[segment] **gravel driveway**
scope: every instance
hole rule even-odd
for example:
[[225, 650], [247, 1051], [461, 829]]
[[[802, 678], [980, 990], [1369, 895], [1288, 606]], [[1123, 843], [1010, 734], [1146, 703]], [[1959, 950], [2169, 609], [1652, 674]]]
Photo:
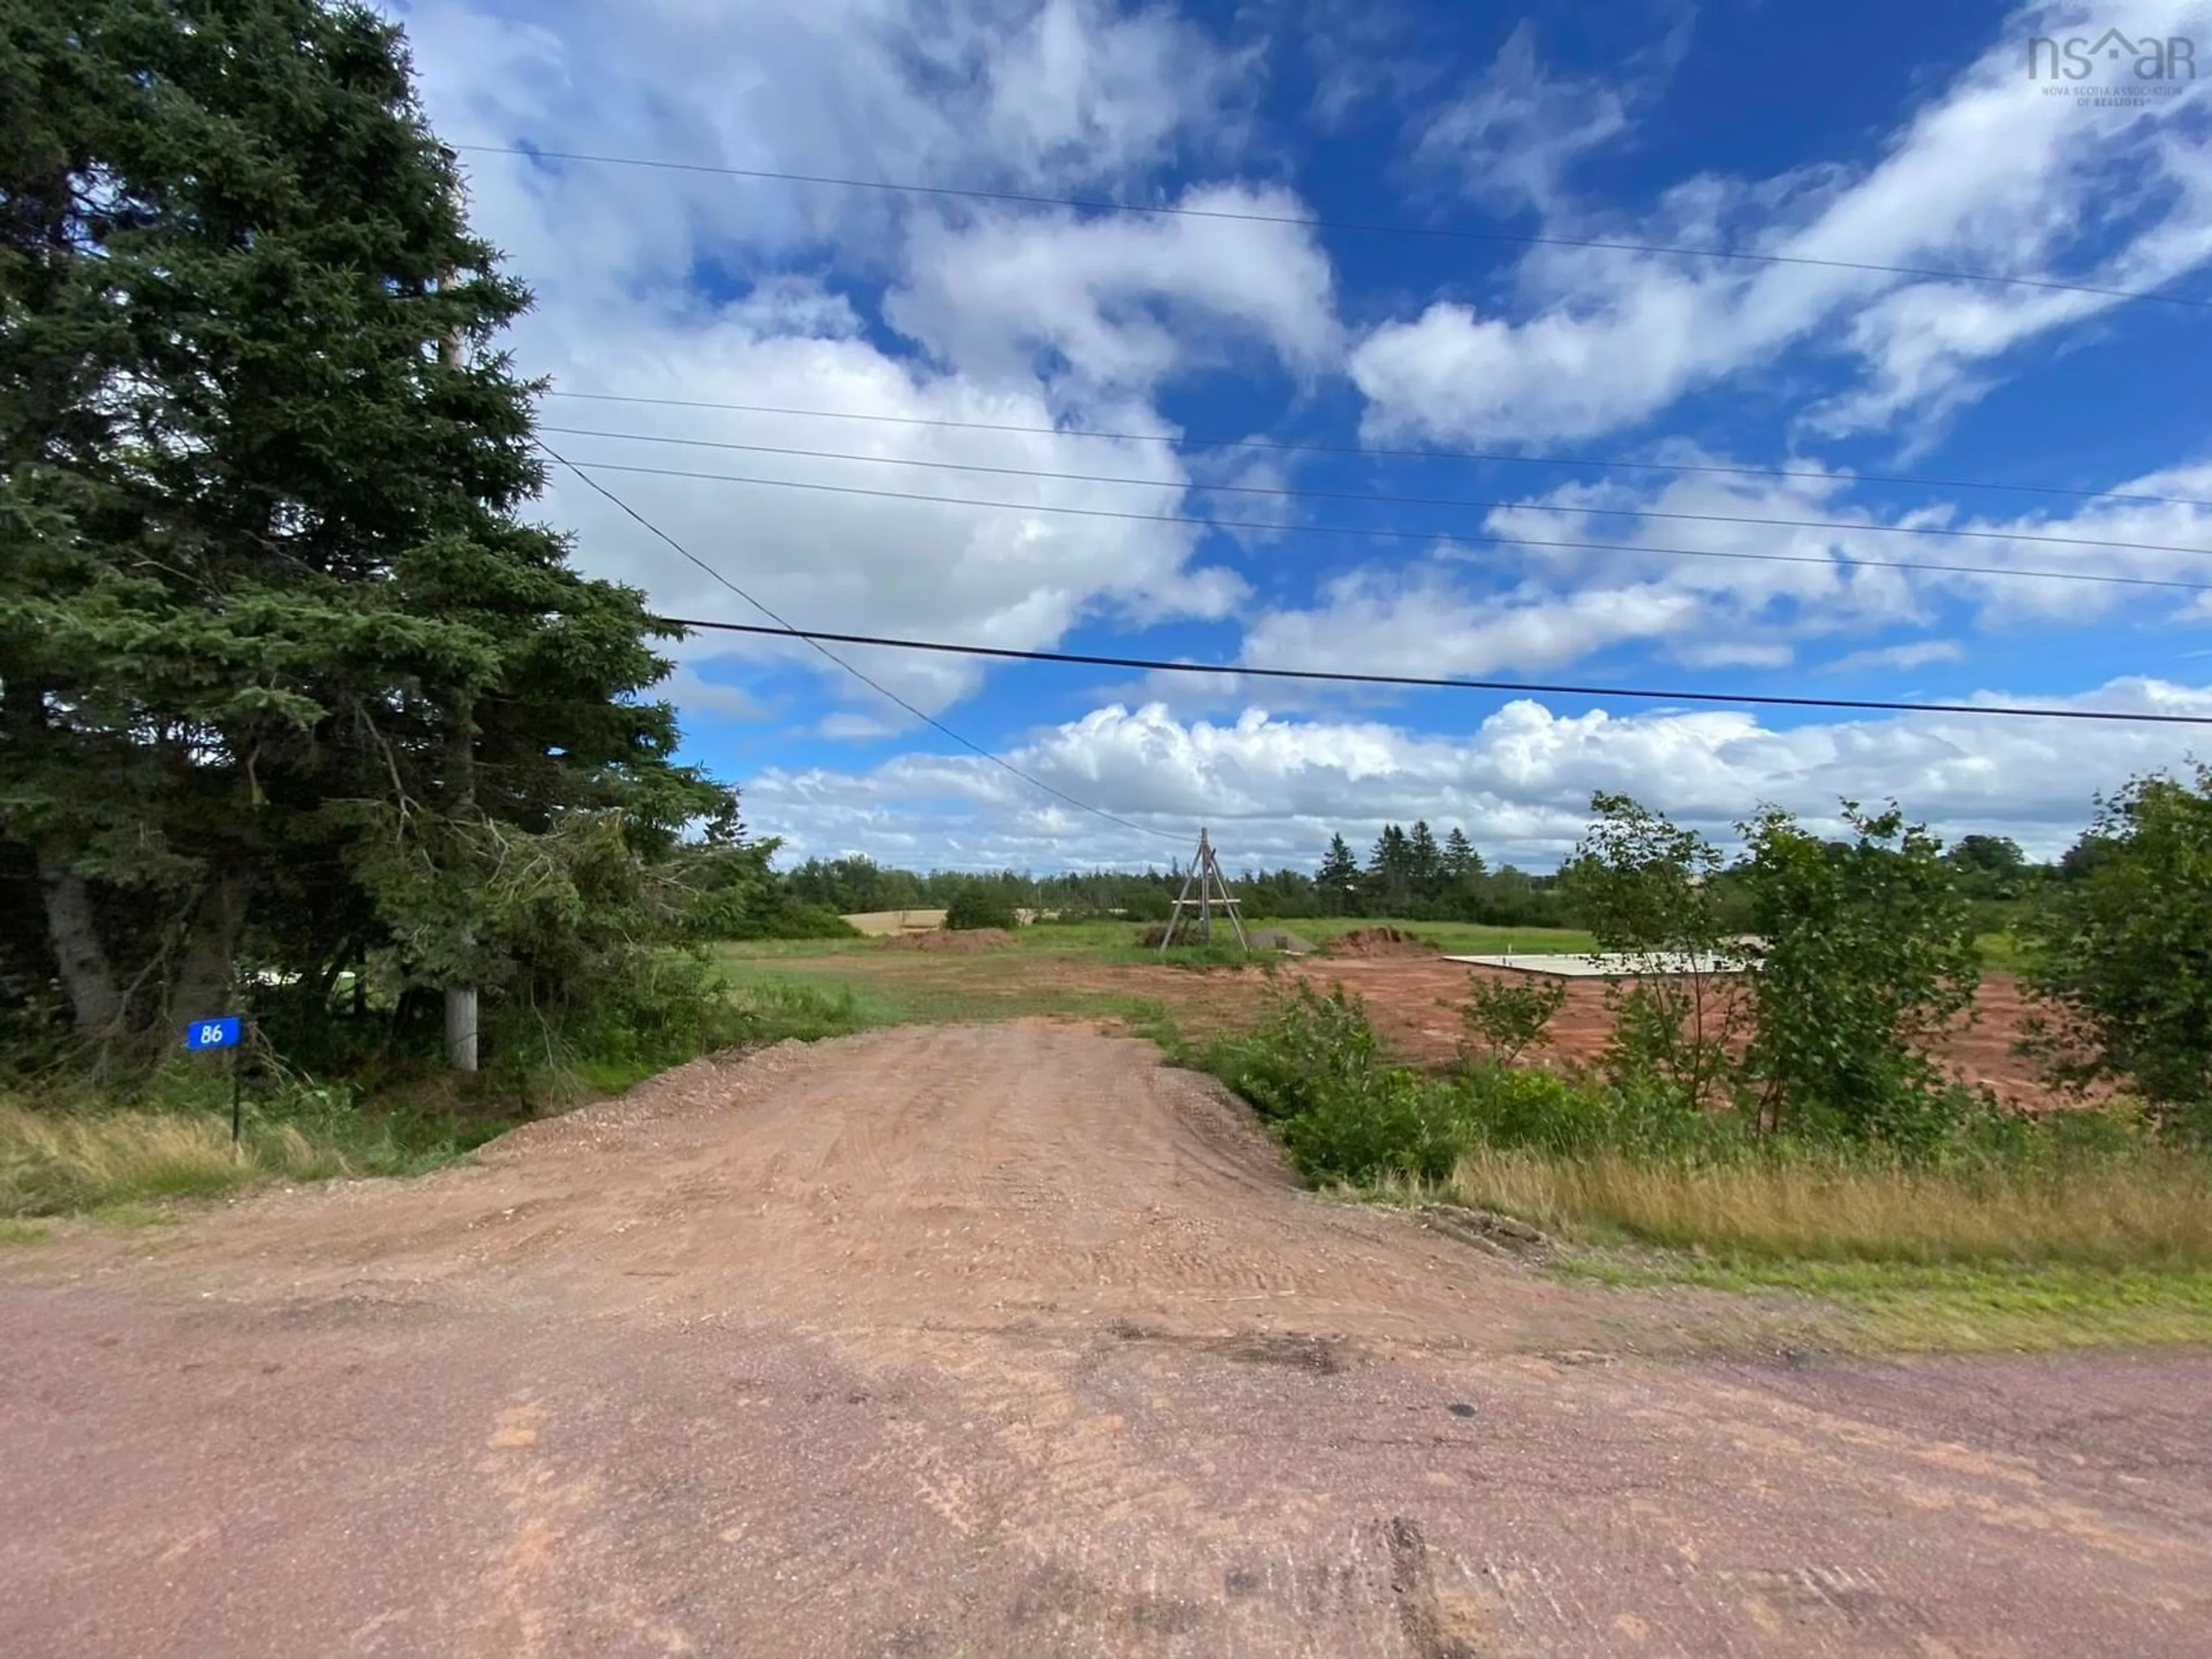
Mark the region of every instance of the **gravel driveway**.
[[1044, 1023], [900, 1030], [683, 1068], [609, 1105], [528, 1127], [437, 1176], [262, 1194], [143, 1240], [76, 1228], [0, 1257], [0, 1650], [9, 1659], [103, 1656], [1200, 1656], [1814, 1655], [2148, 1659], [2212, 1653], [2212, 1358], [2196, 1354], [1911, 1364], [1753, 1364], [1707, 1358], [1730, 1304], [1562, 1285], [1415, 1221], [1302, 1192], [1240, 1109], [1140, 1042]]

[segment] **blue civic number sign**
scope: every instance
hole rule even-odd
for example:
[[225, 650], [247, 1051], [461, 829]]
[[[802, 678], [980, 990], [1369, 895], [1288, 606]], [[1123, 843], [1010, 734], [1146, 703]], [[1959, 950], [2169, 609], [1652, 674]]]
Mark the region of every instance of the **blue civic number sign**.
[[193, 1021], [187, 1027], [185, 1046], [189, 1051], [236, 1047], [240, 1040], [242, 1017], [234, 1015]]

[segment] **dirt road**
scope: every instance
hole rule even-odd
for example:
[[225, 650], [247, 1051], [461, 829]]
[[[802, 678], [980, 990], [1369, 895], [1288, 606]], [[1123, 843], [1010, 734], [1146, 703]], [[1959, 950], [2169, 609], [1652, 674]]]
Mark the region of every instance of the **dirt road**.
[[678, 1072], [611, 1105], [528, 1128], [437, 1177], [264, 1195], [142, 1241], [77, 1231], [0, 1257], [0, 1655], [44, 1656], [1383, 1656], [1604, 1655], [2203, 1656], [2212, 1608], [2212, 1358], [2108, 1357], [1893, 1367], [1698, 1358], [1721, 1315], [1704, 1303], [1569, 1288], [1409, 1220], [1302, 1193], [1240, 1110], [1135, 1041], [1021, 1024], [897, 1030]]

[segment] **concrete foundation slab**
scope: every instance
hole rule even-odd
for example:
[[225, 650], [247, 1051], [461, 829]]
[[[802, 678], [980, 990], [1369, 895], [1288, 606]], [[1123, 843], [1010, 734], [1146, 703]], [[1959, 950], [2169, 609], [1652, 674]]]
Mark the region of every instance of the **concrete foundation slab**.
[[1455, 963], [1570, 978], [1589, 977], [1631, 978], [1645, 975], [1732, 974], [1746, 972], [1747, 963], [1740, 958], [1708, 955], [1671, 954], [1647, 959], [1619, 954], [1517, 954], [1450, 955], [1443, 959]]

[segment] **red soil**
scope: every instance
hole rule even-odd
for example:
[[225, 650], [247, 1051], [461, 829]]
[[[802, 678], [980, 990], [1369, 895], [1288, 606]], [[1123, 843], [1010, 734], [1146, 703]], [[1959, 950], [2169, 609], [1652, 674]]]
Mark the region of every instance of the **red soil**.
[[[1457, 1011], [1470, 976], [1519, 977], [1504, 970], [1491, 970], [1449, 963], [1431, 955], [1424, 959], [1351, 960], [1307, 964], [1296, 969], [1325, 985], [1334, 980], [1364, 998], [1375, 1025], [1410, 1060], [1439, 1062], [1454, 1055], [1462, 1031]], [[1990, 975], [1978, 990], [1970, 1023], [1940, 1046], [1941, 1057], [1969, 1084], [1987, 1085], [2008, 1103], [2039, 1109], [2066, 1103], [2038, 1079], [2033, 1064], [2012, 1051], [2021, 1033], [2026, 1005], [2017, 981], [2010, 975]], [[1612, 1028], [1602, 980], [1570, 980], [1566, 1004], [1552, 1024], [1546, 1058], [1585, 1060], [1600, 1053]]]
[[888, 936], [883, 939], [881, 948], [892, 951], [912, 951], [972, 954], [1008, 947], [1016, 942], [1014, 934], [1005, 929], [982, 928], [968, 930], [936, 930], [912, 932]]
[[1434, 950], [1409, 932], [1385, 926], [1352, 929], [1340, 935], [1324, 946], [1324, 953], [1333, 957], [1370, 958], [1434, 957]]

